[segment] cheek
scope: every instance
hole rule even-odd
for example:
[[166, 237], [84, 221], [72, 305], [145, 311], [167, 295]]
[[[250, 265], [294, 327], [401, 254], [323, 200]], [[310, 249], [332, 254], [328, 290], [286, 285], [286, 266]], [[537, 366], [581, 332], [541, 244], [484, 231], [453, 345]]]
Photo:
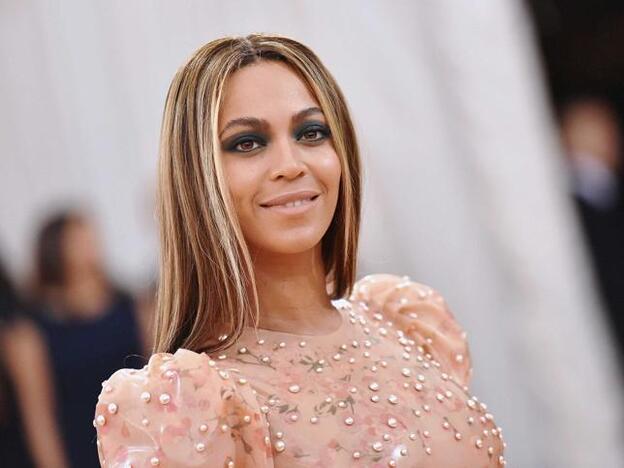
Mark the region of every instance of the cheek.
[[255, 176], [257, 172], [242, 161], [234, 160], [224, 162], [224, 170], [227, 186], [232, 199], [239, 215], [245, 204], [250, 202], [253, 196], [256, 185]]
[[255, 198], [259, 191], [262, 180], [263, 168], [249, 160], [234, 158], [228, 161], [224, 161], [224, 173], [228, 190], [234, 206], [235, 213], [244, 235], [248, 241], [256, 237], [254, 233], [260, 227], [258, 220], [258, 207], [254, 205], [260, 201]]
[[318, 159], [317, 170], [318, 177], [329, 193], [335, 192], [337, 193], [341, 177], [341, 166], [340, 161], [337, 155], [334, 151], [330, 151], [322, 157]]

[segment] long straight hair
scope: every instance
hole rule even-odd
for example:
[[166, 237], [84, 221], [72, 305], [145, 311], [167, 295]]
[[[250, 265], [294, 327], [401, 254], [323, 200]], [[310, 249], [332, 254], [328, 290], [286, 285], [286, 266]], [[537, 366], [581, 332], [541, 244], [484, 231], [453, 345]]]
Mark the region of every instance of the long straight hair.
[[252, 261], [225, 182], [218, 138], [218, 117], [228, 77], [243, 67], [265, 60], [276, 60], [285, 63], [302, 78], [318, 101], [328, 122], [342, 170], [337, 206], [331, 223], [322, 240], [322, 257], [326, 274], [334, 286], [329, 298], [338, 299], [350, 294], [355, 279], [361, 204], [361, 166], [356, 136], [344, 97], [334, 78], [310, 49], [295, 40], [278, 35], [252, 34], [245, 37], [226, 37], [211, 41], [198, 49], [176, 73], [168, 90], [161, 129], [157, 215], [160, 229], [160, 275], [154, 324], [154, 352], [173, 352], [181, 347], [198, 352], [216, 352], [233, 345], [247, 325], [258, 325], [259, 305]]

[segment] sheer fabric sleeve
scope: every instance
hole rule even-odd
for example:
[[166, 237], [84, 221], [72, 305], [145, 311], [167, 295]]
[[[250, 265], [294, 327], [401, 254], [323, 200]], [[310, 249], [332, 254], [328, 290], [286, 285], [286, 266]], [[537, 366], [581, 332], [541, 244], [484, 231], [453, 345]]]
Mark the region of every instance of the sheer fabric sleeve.
[[180, 349], [175, 354], [155, 353], [143, 369], [120, 369], [105, 381], [96, 406], [94, 424], [97, 430], [97, 448], [101, 466], [109, 468], [139, 468], [157, 466], [169, 468], [185, 468], [205, 466], [226, 467], [250, 467], [273, 468], [273, 461], [266, 417], [261, 411], [254, 392], [245, 378], [229, 370], [221, 369], [208, 355]]
[[429, 353], [440, 365], [441, 371], [453, 375], [457, 382], [468, 387], [472, 374], [471, 359], [465, 332], [458, 323], [441, 294], [430, 286], [412, 281], [407, 278], [389, 274], [372, 274], [364, 277], [355, 283], [351, 296], [351, 300], [364, 302], [372, 313], [379, 313], [387, 320], [391, 321], [397, 329], [402, 330], [407, 337], [413, 339], [417, 346], [422, 346], [424, 353]]

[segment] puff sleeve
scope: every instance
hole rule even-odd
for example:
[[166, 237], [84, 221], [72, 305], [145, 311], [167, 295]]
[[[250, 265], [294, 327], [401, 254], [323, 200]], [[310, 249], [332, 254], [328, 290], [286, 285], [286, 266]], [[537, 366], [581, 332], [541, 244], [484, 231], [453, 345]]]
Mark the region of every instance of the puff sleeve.
[[273, 468], [273, 462], [266, 419], [248, 382], [233, 369], [222, 369], [206, 354], [180, 349], [174, 353], [155, 353], [143, 369], [119, 369], [105, 382], [96, 406], [94, 424], [97, 430], [97, 448], [101, 466], [109, 468], [140, 468], [158, 466], [165, 468], [185, 468], [205, 466], [224, 467], [250, 467]]
[[465, 333], [455, 319], [446, 302], [439, 292], [429, 286], [409, 280], [409, 278], [388, 274], [372, 274], [364, 277], [355, 283], [351, 296], [351, 300], [364, 302], [372, 313], [381, 313], [385, 320], [391, 321], [397, 329], [402, 330], [407, 337], [412, 339], [439, 363], [441, 371], [453, 375], [457, 382], [468, 387], [472, 374], [471, 359]]

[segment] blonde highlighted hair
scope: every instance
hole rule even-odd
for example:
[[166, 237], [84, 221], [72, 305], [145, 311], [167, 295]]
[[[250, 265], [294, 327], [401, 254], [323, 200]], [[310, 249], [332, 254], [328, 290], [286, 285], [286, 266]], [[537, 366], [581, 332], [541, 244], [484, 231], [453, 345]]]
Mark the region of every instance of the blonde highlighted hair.
[[154, 352], [173, 352], [181, 347], [198, 352], [215, 352], [232, 346], [246, 326], [258, 323], [259, 309], [253, 266], [225, 181], [219, 153], [218, 118], [225, 85], [230, 76], [243, 67], [265, 60], [278, 60], [286, 64], [302, 78], [318, 101], [328, 123], [342, 170], [337, 206], [333, 219], [322, 240], [322, 256], [326, 272], [334, 286], [330, 296], [334, 300], [350, 294], [355, 278], [361, 204], [361, 173], [359, 151], [353, 126], [343, 94], [334, 79], [315, 54], [303, 44], [281, 35], [252, 34], [245, 37], [226, 37], [211, 41], [198, 49], [176, 73], [168, 90], [161, 128], [157, 214], [159, 219], [161, 248], [160, 259], [160, 275], [154, 324]]

